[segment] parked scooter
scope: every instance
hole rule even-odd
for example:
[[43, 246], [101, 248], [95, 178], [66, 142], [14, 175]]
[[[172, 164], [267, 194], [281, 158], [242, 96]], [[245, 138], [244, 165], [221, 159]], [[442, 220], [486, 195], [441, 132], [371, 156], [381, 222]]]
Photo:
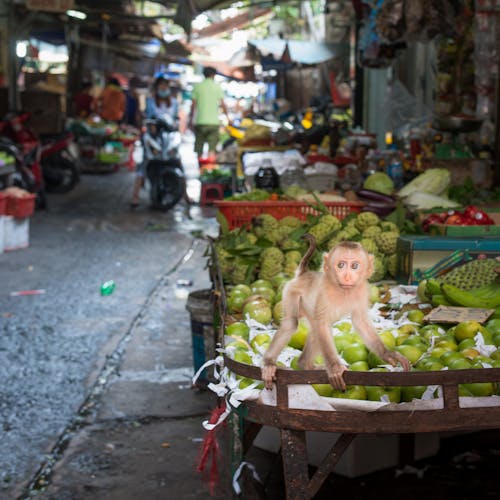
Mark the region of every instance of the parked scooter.
[[[19, 187], [37, 195], [36, 202], [37, 208], [43, 209], [47, 207], [47, 201], [45, 187], [40, 158], [40, 152], [41, 150], [39, 141], [31, 135], [24, 132], [21, 122], [14, 117], [0, 121], [0, 149], [5, 152], [14, 157], [16, 161], [16, 171], [8, 177], [5, 188], [10, 185]], [[16, 135], [21, 142], [18, 142], [12, 139], [12, 135]]]
[[150, 198], [152, 207], [161, 210], [168, 210], [174, 206], [184, 197], [186, 184], [184, 172], [178, 149], [181, 141], [177, 122], [168, 115], [145, 120], [146, 129], [142, 137], [146, 176], [150, 186]]
[[66, 132], [56, 136], [44, 136], [42, 139], [41, 156], [42, 170], [45, 182], [46, 190], [51, 193], [65, 193], [71, 191], [79, 181], [80, 177], [80, 170], [77, 150], [74, 141], [74, 136], [71, 132]]
[[31, 149], [35, 144], [39, 147], [41, 170], [46, 191], [56, 193], [64, 193], [71, 190], [79, 180], [79, 170], [77, 158], [72, 150], [73, 142], [73, 134], [67, 133], [55, 136], [47, 136], [41, 140], [32, 128], [28, 125], [29, 113], [8, 114], [2, 121], [3, 127], [3, 134], [17, 144], [24, 150]]

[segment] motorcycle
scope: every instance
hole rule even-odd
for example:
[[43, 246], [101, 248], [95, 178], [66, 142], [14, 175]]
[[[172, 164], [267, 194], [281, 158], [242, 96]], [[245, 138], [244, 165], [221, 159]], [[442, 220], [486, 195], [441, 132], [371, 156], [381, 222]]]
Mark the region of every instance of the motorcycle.
[[65, 193], [73, 189], [79, 180], [79, 169], [77, 155], [72, 150], [74, 145], [72, 133], [66, 133], [55, 136], [46, 136], [40, 139], [32, 128], [28, 126], [29, 113], [8, 114], [2, 121], [3, 135], [10, 139], [24, 150], [31, 149], [36, 144], [39, 150], [39, 156], [40, 170], [43, 177], [44, 188], [47, 192], [58, 193]]
[[[36, 204], [37, 208], [43, 209], [47, 208], [47, 202], [44, 178], [43, 178], [40, 155], [41, 153], [40, 143], [30, 134], [23, 130], [22, 122], [15, 116], [0, 121], [0, 150], [15, 158], [15, 171], [2, 179], [1, 183], [3, 187], [16, 186], [37, 195]], [[13, 134], [21, 142], [18, 142], [12, 139]]]
[[164, 116], [145, 120], [145, 131], [142, 138], [146, 177], [149, 183], [151, 204], [153, 208], [166, 211], [174, 206], [184, 197], [186, 185], [184, 170], [179, 155], [178, 149], [181, 141], [177, 123], [171, 116]]
[[74, 135], [68, 132], [55, 136], [45, 136], [42, 138], [41, 157], [42, 170], [47, 191], [51, 193], [66, 193], [72, 190], [80, 180], [80, 172], [78, 155], [74, 141]]

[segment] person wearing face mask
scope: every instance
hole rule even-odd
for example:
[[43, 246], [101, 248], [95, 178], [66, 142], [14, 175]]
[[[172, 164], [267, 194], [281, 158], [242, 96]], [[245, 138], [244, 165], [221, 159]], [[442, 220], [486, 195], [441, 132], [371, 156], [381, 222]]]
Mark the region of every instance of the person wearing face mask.
[[167, 114], [176, 120], [178, 112], [178, 102], [176, 98], [172, 96], [169, 81], [160, 75], [155, 81], [153, 85], [153, 95], [146, 99], [146, 105], [145, 114], [146, 118], [157, 118]]
[[[162, 118], [168, 115], [175, 122], [178, 116], [178, 102], [176, 98], [171, 95], [170, 85], [168, 80], [162, 76], [158, 76], [153, 84], [152, 91], [152, 95], [146, 98], [146, 105], [144, 114], [146, 119]], [[133, 209], [139, 205], [139, 193], [144, 181], [145, 171], [145, 166], [148, 161], [146, 149], [144, 152], [145, 156], [144, 161], [137, 164], [136, 173], [136, 178], [134, 183], [131, 204]]]

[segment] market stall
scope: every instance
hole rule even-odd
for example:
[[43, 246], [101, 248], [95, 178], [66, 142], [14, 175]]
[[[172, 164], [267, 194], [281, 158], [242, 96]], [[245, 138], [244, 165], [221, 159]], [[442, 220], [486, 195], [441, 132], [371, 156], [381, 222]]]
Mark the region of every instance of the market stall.
[[133, 155], [135, 143], [139, 137], [136, 129], [115, 123], [103, 121], [94, 116], [88, 119], [75, 119], [70, 122], [69, 128], [75, 135], [83, 171], [89, 173], [98, 173], [114, 171], [123, 166], [133, 170], [135, 165]]
[[[322, 202], [319, 193], [308, 201], [289, 200], [283, 194], [269, 201], [261, 190], [253, 190], [264, 201], [248, 201], [249, 193], [238, 200], [218, 202], [221, 233], [212, 248], [212, 276], [219, 305], [217, 317], [223, 319], [216, 331], [216, 340], [223, 345], [214, 386], [231, 416], [233, 459], [232, 470], [236, 471], [251, 444], [263, 445], [262, 428], [278, 428], [280, 438], [270, 449], [281, 450], [288, 498], [312, 498], [328, 475], [356, 443], [359, 435], [384, 434], [416, 436], [451, 431], [473, 431], [498, 428], [500, 422], [498, 386], [500, 379], [499, 323], [500, 290], [497, 275], [499, 269], [500, 243], [496, 234], [498, 219], [494, 208], [469, 207], [445, 211], [447, 217], [459, 214], [468, 225], [429, 219], [431, 210], [407, 211], [400, 207], [403, 217], [378, 216], [369, 206], [373, 200]], [[343, 240], [359, 241], [376, 259], [370, 316], [384, 344], [408, 357], [412, 365], [412, 372], [393, 371], [364, 348], [348, 318], [332, 326], [332, 336], [339, 353], [350, 367], [343, 376], [349, 390], [343, 393], [332, 389], [319, 360], [317, 370], [297, 370], [297, 362], [308, 333], [301, 323], [280, 357], [275, 389], [271, 392], [262, 389], [261, 360], [280, 324], [280, 305], [284, 285], [292, 276], [305, 249], [300, 237], [307, 232], [316, 237], [321, 255], [312, 261], [312, 268], [319, 268], [322, 251], [327, 251]], [[311, 444], [308, 437], [311, 432], [325, 433], [325, 442], [334, 433], [338, 438], [317, 464], [317, 473], [309, 478], [310, 455], [317, 456], [318, 442]], [[400, 439], [401, 448], [395, 455], [411, 462], [415, 459], [413, 439]], [[408, 189], [413, 194], [417, 186], [425, 191], [426, 177], [418, 177]], [[450, 228], [472, 232], [454, 237], [445, 236]], [[404, 234], [410, 226], [419, 230], [419, 236]], [[393, 200], [404, 201], [408, 195]]]

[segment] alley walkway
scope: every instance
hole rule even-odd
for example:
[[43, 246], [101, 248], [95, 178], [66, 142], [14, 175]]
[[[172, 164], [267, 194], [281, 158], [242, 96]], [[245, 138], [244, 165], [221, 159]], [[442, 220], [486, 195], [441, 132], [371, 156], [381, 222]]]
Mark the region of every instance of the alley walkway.
[[[213, 208], [187, 207], [183, 202], [167, 213], [149, 211], [145, 191], [141, 207], [131, 212], [129, 202], [134, 173], [125, 170], [107, 175], [84, 175], [74, 192], [49, 198], [49, 210], [37, 212], [31, 220], [30, 247], [0, 255], [2, 294], [0, 302], [0, 499], [25, 498], [34, 487], [40, 498], [59, 500], [68, 499], [203, 498], [209, 489], [195, 469], [204, 432], [201, 423], [208, 416], [215, 402], [211, 394], [191, 388], [193, 370], [190, 319], [185, 307], [189, 291], [210, 287], [203, 254], [207, 243], [192, 236], [192, 232], [216, 233]], [[117, 285], [112, 296], [100, 296], [100, 285], [111, 278]], [[43, 288], [43, 295], [11, 296], [9, 292]], [[178, 279], [192, 281], [192, 286], [177, 286]]]

